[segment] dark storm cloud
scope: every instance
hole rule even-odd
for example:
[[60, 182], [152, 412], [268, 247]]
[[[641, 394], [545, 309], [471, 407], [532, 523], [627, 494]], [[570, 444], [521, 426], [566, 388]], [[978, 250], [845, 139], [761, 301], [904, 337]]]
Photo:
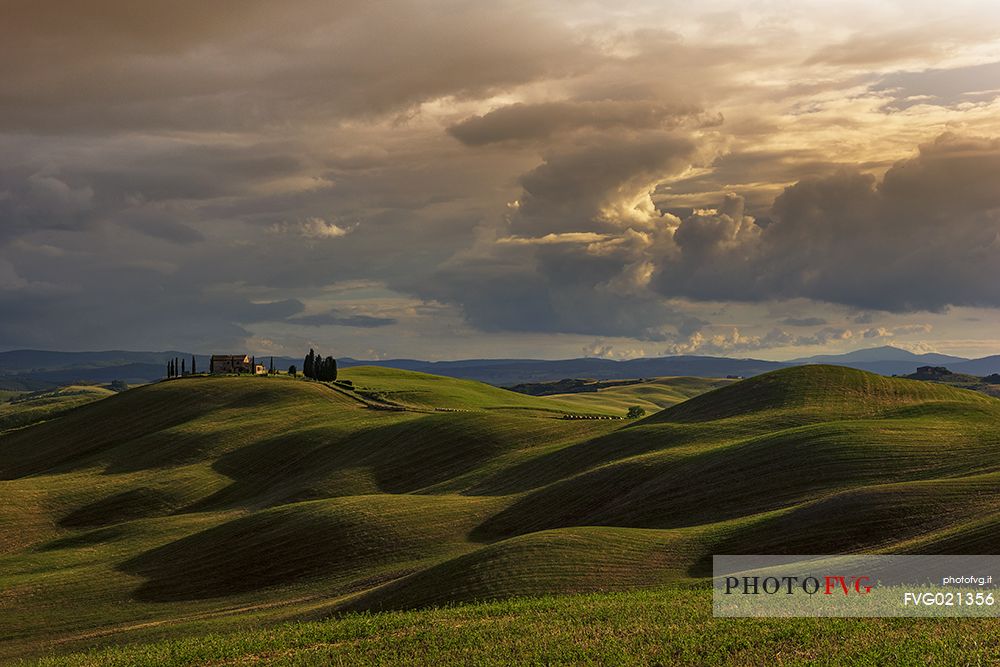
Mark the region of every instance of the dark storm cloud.
[[18, 1], [5, 16], [0, 52], [0, 73], [5, 83], [0, 98], [0, 128], [52, 132], [76, 129], [114, 130], [150, 128], [205, 129], [250, 129], [297, 120], [393, 113], [437, 97], [481, 95], [502, 86], [580, 71], [595, 62], [596, 54], [588, 51], [567, 27], [536, 14], [529, 20], [517, 4], [444, 2], [430, 11], [420, 2], [369, 3], [304, 1], [292, 8], [271, 1], [147, 3], [140, 12], [134, 4], [105, 0], [97, 4], [58, 3], [58, 9]]
[[[448, 128], [449, 133], [464, 144], [474, 146], [509, 141], [525, 141], [546, 139], [557, 133], [585, 128], [602, 130], [621, 129], [652, 129], [676, 126], [684, 119], [701, 111], [697, 106], [655, 101], [625, 101], [603, 100], [599, 101], [571, 101], [508, 105], [479, 116], [470, 117]], [[705, 121], [718, 123], [722, 120], [716, 117]]]
[[71, 185], [56, 175], [39, 172], [31, 174], [0, 172], [0, 241], [32, 230], [47, 229], [78, 229], [86, 223], [95, 205], [93, 189], [87, 185]]
[[243, 323], [283, 320], [302, 311], [304, 306], [301, 301], [294, 299], [286, 299], [281, 301], [267, 302], [242, 302], [238, 300], [225, 309], [230, 311], [229, 316], [236, 321]]
[[123, 216], [121, 220], [122, 224], [136, 231], [151, 237], [162, 239], [180, 245], [186, 245], [206, 240], [204, 235], [199, 231], [174, 219], [168, 215], [155, 212], [135, 212]]
[[[548, 156], [544, 164], [522, 177], [523, 191], [520, 206], [508, 221], [514, 236], [500, 239], [489, 256], [471, 255], [452, 263], [421, 295], [459, 304], [474, 325], [490, 330], [556, 331], [671, 341], [697, 332], [706, 322], [686, 327], [684, 313], [662, 299], [758, 302], [801, 298], [879, 311], [939, 311], [950, 306], [1000, 306], [1000, 286], [985, 279], [1000, 257], [1000, 141], [946, 134], [920, 147], [918, 156], [897, 162], [881, 180], [859, 170], [843, 169], [787, 187], [775, 200], [766, 227], [745, 212], [743, 198], [729, 194], [716, 209], [692, 211], [682, 217], [661, 213], [649, 206], [649, 192], [698, 157], [692, 141], [662, 136], [654, 141], [574, 148]], [[823, 345], [851, 334], [845, 330], [827, 326], [810, 336], [762, 337], [756, 342], [722, 340], [718, 345]], [[790, 319], [789, 326], [821, 326], [823, 318]]]
[[863, 308], [894, 311], [939, 310], [951, 305], [1000, 306], [1000, 286], [983, 278], [1000, 256], [1000, 149], [998, 140], [960, 137], [948, 134], [920, 147], [919, 156], [896, 163], [879, 183], [872, 175], [846, 169], [827, 177], [802, 181], [786, 189], [773, 204], [774, 223], [742, 234], [734, 217], [725, 214], [694, 216], [682, 222], [674, 237], [681, 251], [679, 261], [660, 263], [656, 284], [661, 293], [699, 299], [728, 299], [748, 301], [802, 297]]
[[686, 198], [696, 197], [694, 204], [699, 207], [712, 208], [728, 191], [738, 191], [744, 196], [748, 207], [759, 216], [766, 215], [774, 199], [784, 188], [784, 184], [810, 178], [826, 176], [841, 168], [858, 166], [835, 161], [816, 148], [797, 148], [781, 150], [741, 150], [720, 155], [712, 162], [710, 170], [702, 170], [689, 177], [670, 181], [668, 190], [663, 194], [666, 201], [675, 201], [682, 196]]
[[699, 146], [689, 137], [681, 134], [661, 133], [644, 133], [640, 136], [624, 137], [607, 137], [555, 150], [546, 155], [541, 165], [522, 176], [520, 180], [523, 190], [511, 228], [514, 233], [538, 235], [542, 232], [598, 230], [611, 226], [626, 227], [630, 224], [642, 227], [654, 213], [649, 195], [655, 185], [683, 171], [696, 159]]
[[827, 320], [823, 318], [813, 317], [798, 318], [788, 317], [781, 320], [781, 323], [787, 326], [803, 327], [822, 326], [827, 324]]
[[363, 328], [376, 328], [395, 324], [397, 320], [390, 317], [382, 317], [359, 314], [345, 313], [335, 308], [326, 312], [286, 319], [286, 323], [307, 326], [325, 326], [330, 325]]
[[[294, 299], [260, 304], [232, 294], [206, 294], [185, 283], [183, 278], [140, 268], [96, 267], [74, 287], [59, 288], [31, 282], [21, 289], [10, 291], [0, 290], [0, 310], [6, 314], [0, 321], [0, 339], [10, 348], [37, 345], [81, 349], [100, 349], [119, 346], [138, 339], [161, 350], [183, 345], [196, 350], [206, 345], [223, 347], [240, 346], [251, 333], [241, 325], [284, 319], [301, 311], [303, 305]], [[72, 339], [66, 339], [67, 328], [72, 331]], [[59, 272], [49, 269], [50, 276], [56, 277]], [[114, 308], [107, 308], [108, 303], [119, 304]]]
[[689, 136], [667, 132], [648, 132], [638, 136], [589, 136], [585, 141], [552, 149], [541, 164], [521, 177], [522, 193], [506, 227], [514, 236], [502, 238], [482, 252], [459, 253], [427, 281], [411, 288], [420, 296], [460, 305], [469, 322], [486, 331], [535, 331], [634, 337], [663, 342], [699, 330], [706, 322], [667, 303], [646, 288], [648, 265], [634, 255], [648, 243], [646, 235], [663, 222], [649, 195], [660, 180], [686, 169], [699, 154], [699, 145]]
[[[433, 281], [424, 285], [421, 292], [430, 298], [460, 304], [467, 319], [479, 329], [490, 332], [511, 331], [579, 334], [635, 337], [643, 340], [666, 341], [698, 331], [706, 322], [665, 303], [653, 294], [623, 293], [600, 281], [600, 277], [613, 276], [621, 266], [612, 262], [602, 267], [599, 262], [567, 253], [558, 258], [545, 252], [541, 257], [533, 258], [529, 265], [517, 268], [499, 258], [491, 262], [482, 260], [443, 269], [436, 274]], [[576, 273], [583, 270], [592, 270], [591, 274]]]
[[[893, 59], [914, 57], [898, 39], [906, 25], [864, 43], [805, 38], [775, 19], [725, 10], [710, 22], [678, 6], [661, 25], [641, 8], [553, 2], [348, 2], [302, 1], [6, 2], [0, 43], [0, 346], [113, 347], [241, 346], [261, 336], [323, 339], [325, 327], [353, 327], [363, 341], [406, 333], [422, 304], [483, 330], [635, 337], [709, 351], [837, 341], [836, 332], [714, 334], [710, 322], [725, 306], [701, 301], [803, 298], [874, 309], [944, 308], [953, 303], [995, 303], [990, 281], [972, 279], [992, 262], [996, 146], [980, 140], [945, 139], [874, 180], [903, 149], [868, 148], [877, 137], [855, 107], [874, 77], [856, 69], [883, 51]], [[949, 110], [991, 81], [993, 71], [984, 67], [951, 92], [934, 74], [886, 75], [864, 96], [882, 128], [879, 106], [885, 97], [935, 97]], [[372, 283], [409, 307], [338, 304], [340, 284]], [[820, 22], [813, 35], [864, 35]], [[824, 326], [788, 308], [788, 326]], [[900, 136], [933, 136], [913, 119]], [[937, 283], [919, 271], [939, 264]], [[935, 129], [955, 118], [935, 118], [923, 122]], [[959, 43], [948, 35], [934, 45]]]

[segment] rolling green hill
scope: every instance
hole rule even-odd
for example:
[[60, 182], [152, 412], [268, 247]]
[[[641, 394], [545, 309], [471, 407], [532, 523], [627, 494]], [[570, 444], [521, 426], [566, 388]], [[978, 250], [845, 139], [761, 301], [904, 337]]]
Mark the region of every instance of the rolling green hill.
[[113, 395], [113, 391], [99, 386], [81, 385], [70, 385], [55, 389], [28, 393], [9, 394], [5, 397], [9, 402], [0, 403], [0, 431], [21, 427], [55, 417], [75, 407]]
[[713, 389], [731, 384], [733, 380], [687, 377], [666, 377], [652, 379], [637, 383], [603, 388], [590, 392], [579, 392], [548, 395], [550, 399], [577, 406], [577, 410], [595, 411], [612, 409], [621, 415], [625, 415], [630, 407], [638, 406], [651, 413], [676, 404]]
[[[105, 653], [94, 661], [157, 662], [151, 655], [196, 655], [196, 643], [170, 644], [173, 639], [336, 616], [340, 621], [294, 626], [255, 638], [228, 634], [204, 644], [205, 659], [258, 658], [323, 637], [357, 637], [360, 643], [327, 649], [346, 662], [387, 648], [376, 628], [396, 628], [404, 639], [428, 620], [414, 611], [370, 617], [356, 613], [531, 596], [656, 589], [644, 599], [662, 612], [649, 625], [650, 637], [675, 619], [673, 605], [697, 607], [704, 617], [705, 591], [683, 591], [706, 574], [712, 553], [818, 553], [843, 551], [996, 552], [1000, 519], [1000, 401], [969, 390], [827, 366], [784, 369], [708, 391], [638, 421], [560, 419], [585, 410], [570, 397], [532, 397], [471, 382], [381, 368], [354, 368], [341, 374], [353, 387], [279, 377], [189, 377], [140, 387], [71, 409], [54, 418], [0, 434], [0, 658], [57, 653], [122, 642], [161, 641], [130, 653]], [[611, 596], [545, 601], [557, 614], [582, 615], [601, 607], [624, 613], [623, 598]], [[461, 624], [505, 608], [531, 619], [538, 609], [531, 601], [435, 613]], [[530, 620], [513, 620], [501, 627], [525, 639], [525, 655], [546, 656], [551, 646], [529, 642]], [[589, 414], [618, 414], [633, 394], [585, 407]], [[676, 384], [649, 383], [662, 401], [668, 391], [687, 391]], [[696, 635], [685, 636], [695, 653], [707, 649]], [[456, 647], [470, 640], [448, 635]], [[571, 622], [566, 637], [582, 631]]]
[[[413, 409], [448, 410], [524, 410], [563, 414], [570, 412], [580, 412], [582, 407], [575, 402], [549, 399], [544, 400], [470, 380], [465, 380], [389, 368], [364, 366], [344, 369], [338, 379], [351, 381], [356, 389], [364, 395], [368, 395]], [[608, 415], [618, 413], [614, 409], [599, 404], [587, 408], [586, 412]]]

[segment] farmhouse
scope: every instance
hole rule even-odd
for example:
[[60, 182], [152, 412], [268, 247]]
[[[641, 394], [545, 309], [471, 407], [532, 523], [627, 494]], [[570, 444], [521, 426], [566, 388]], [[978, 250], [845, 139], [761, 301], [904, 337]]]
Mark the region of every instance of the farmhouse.
[[249, 356], [245, 355], [212, 355], [210, 361], [210, 365], [209, 369], [210, 373], [250, 373], [254, 371], [253, 365]]

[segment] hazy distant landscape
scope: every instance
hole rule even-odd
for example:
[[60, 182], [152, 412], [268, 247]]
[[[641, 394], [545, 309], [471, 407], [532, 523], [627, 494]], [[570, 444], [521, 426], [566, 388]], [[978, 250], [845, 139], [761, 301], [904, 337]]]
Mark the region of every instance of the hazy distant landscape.
[[[884, 346], [835, 355], [821, 355], [782, 362], [740, 358], [683, 355], [618, 361], [604, 358], [584, 358], [560, 360], [523, 359], [479, 359], [434, 362], [409, 359], [377, 360], [337, 359], [342, 368], [357, 366], [380, 366], [474, 380], [505, 387], [534, 382], [551, 382], [571, 378], [611, 380], [675, 376], [690, 376], [724, 378], [728, 376], [749, 376], [794, 365], [824, 363], [841, 365], [886, 375], [907, 375], [924, 365], [945, 366], [954, 372], [982, 376], [1000, 372], [1000, 354], [974, 359], [933, 353], [917, 354], [898, 348]], [[0, 353], [0, 390], [29, 390], [80, 382], [102, 383], [120, 380], [132, 383], [148, 382], [164, 377], [166, 362], [171, 359], [195, 357], [202, 368], [207, 368], [209, 356], [176, 351], [152, 352], [111, 351], [105, 352], [65, 352], [18, 350]], [[298, 358], [276, 356], [273, 363], [282, 370], [303, 361]], [[260, 355], [260, 359], [269, 360], [270, 356]]]

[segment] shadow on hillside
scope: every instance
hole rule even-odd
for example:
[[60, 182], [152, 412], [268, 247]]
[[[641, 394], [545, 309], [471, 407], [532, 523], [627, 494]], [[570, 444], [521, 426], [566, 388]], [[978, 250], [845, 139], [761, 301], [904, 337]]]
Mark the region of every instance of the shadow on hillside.
[[941, 434], [929, 433], [923, 423], [861, 421], [824, 424], [793, 428], [743, 440], [718, 443], [701, 451], [673, 456], [668, 449], [663, 455], [628, 459], [593, 469], [527, 494], [474, 530], [473, 538], [486, 541], [539, 530], [580, 525], [608, 525], [648, 528], [678, 528], [733, 519], [785, 508], [833, 491], [910, 480], [925, 480], [946, 475], [975, 474], [994, 467], [989, 456], [994, 447], [989, 438], [961, 437], [961, 431], [948, 431], [954, 438], [952, 446], [966, 449], [961, 456], [941, 456]]
[[177, 392], [167, 401], [149, 395], [144, 387], [73, 409], [56, 419], [0, 436], [0, 479], [12, 479], [47, 472], [63, 472], [103, 463], [111, 465], [122, 464], [133, 456], [133, 452], [113, 452], [118, 446], [185, 423], [211, 412], [217, 407], [197, 396], [186, 396], [184, 392]]
[[377, 493], [410, 493], [473, 471], [490, 459], [506, 451], [510, 444], [505, 438], [489, 430], [482, 415], [449, 413], [426, 415], [345, 434], [326, 427], [296, 430], [254, 443], [220, 456], [212, 465], [214, 470], [232, 479], [231, 485], [185, 509], [191, 511], [246, 505], [262, 506], [322, 498]]
[[587, 471], [596, 466], [657, 451], [666, 451], [705, 439], [710, 430], [699, 425], [668, 425], [660, 424], [649, 428], [637, 423], [603, 435], [561, 448], [550, 453], [533, 458], [501, 471], [481, 481], [468, 491], [473, 495], [503, 495], [533, 490]]
[[104, 526], [131, 520], [167, 514], [177, 506], [177, 499], [165, 491], [146, 487], [140, 487], [104, 498], [79, 508], [59, 520], [59, 526], [72, 528]]
[[467, 532], [490, 507], [488, 502], [453, 496], [449, 498], [381, 495], [297, 503], [261, 511], [216, 525], [134, 557], [119, 565], [120, 571], [148, 578], [133, 594], [136, 599], [152, 601], [198, 599], [245, 593], [319, 576], [339, 585], [413, 567], [415, 563], [468, 550]]

